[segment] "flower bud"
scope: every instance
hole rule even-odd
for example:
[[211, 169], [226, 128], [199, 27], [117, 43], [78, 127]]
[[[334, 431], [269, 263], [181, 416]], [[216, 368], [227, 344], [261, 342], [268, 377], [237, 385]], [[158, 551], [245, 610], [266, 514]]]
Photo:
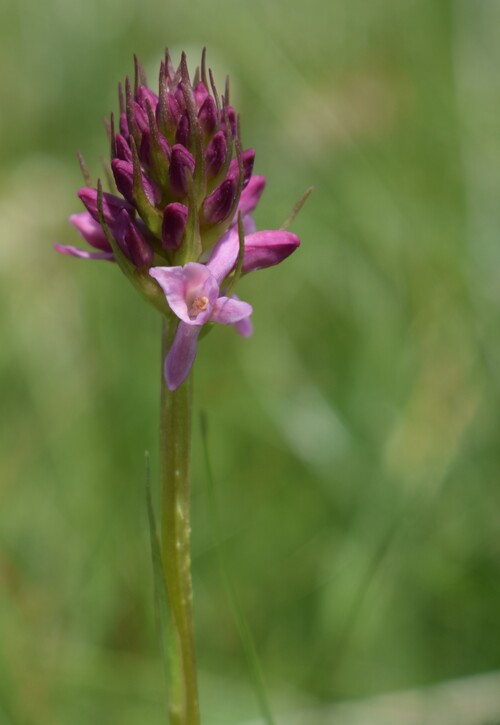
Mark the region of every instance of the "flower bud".
[[[134, 206], [137, 202], [134, 187], [134, 167], [132, 162], [124, 161], [120, 159], [114, 159], [111, 164], [113, 173], [117, 187], [121, 194]], [[151, 205], [154, 205], [157, 195], [153, 186], [146, 176], [142, 172], [141, 177], [142, 186], [147, 199]]]
[[209, 97], [209, 93], [204, 83], [201, 80], [194, 89], [194, 95], [198, 109], [202, 106], [207, 97]]
[[189, 143], [190, 127], [188, 112], [184, 110], [184, 112], [180, 118], [175, 138], [176, 144], [181, 145], [187, 147]]
[[[104, 192], [103, 195], [103, 212], [105, 223], [112, 227], [116, 222], [120, 213], [124, 209], [131, 211], [131, 206], [124, 200], [109, 193]], [[78, 192], [79, 197], [95, 221], [99, 222], [99, 215], [97, 201], [97, 190], [89, 187], [83, 187]]]
[[140, 85], [137, 92], [137, 101], [142, 108], [146, 111], [146, 105], [148, 101], [151, 105], [155, 113], [157, 106], [158, 102], [158, 98], [155, 93], [145, 86], [144, 85]]
[[160, 69], [159, 90], [158, 103], [156, 107], [156, 118], [160, 132], [171, 142], [175, 136], [175, 132], [181, 114], [178, 103], [172, 94], [167, 91], [167, 87], [165, 74], [166, 72], [165, 65], [163, 62]]
[[237, 182], [231, 178], [227, 178], [206, 198], [203, 204], [203, 220], [208, 225], [214, 225], [224, 220], [228, 215], [233, 205], [236, 196], [237, 188]]
[[227, 153], [227, 145], [225, 136], [223, 132], [218, 131], [207, 146], [205, 154], [207, 174], [209, 178], [214, 178], [221, 170], [225, 162]]
[[245, 237], [245, 245], [242, 272], [246, 273], [260, 269], [276, 265], [288, 257], [300, 244], [300, 239], [294, 234], [290, 232], [282, 230], [273, 230], [256, 232]]
[[[243, 169], [243, 189], [247, 186], [250, 180], [252, 174], [255, 156], [255, 152], [254, 149], [248, 149], [241, 154]], [[238, 159], [236, 158], [230, 162], [228, 173], [228, 178], [239, 179], [239, 168]]]
[[183, 197], [187, 195], [188, 189], [188, 174], [193, 174], [195, 167], [195, 161], [191, 153], [183, 146], [176, 144], [172, 148], [169, 172], [170, 186], [173, 194], [179, 197]]
[[120, 118], [119, 123], [120, 132], [126, 140], [129, 136], [129, 130], [127, 118], [126, 114], [124, 112], [120, 114]]
[[154, 255], [151, 247], [140, 232], [138, 227], [132, 220], [126, 211], [122, 211], [118, 219], [115, 232], [117, 242], [122, 250], [137, 268], [149, 266], [152, 264]]
[[150, 131], [143, 134], [139, 154], [141, 160], [147, 165], [153, 167], [159, 179], [160, 183], [164, 181], [168, 176], [168, 168], [170, 161], [170, 146], [164, 137], [155, 128], [155, 133], [151, 135]]
[[129, 144], [127, 142], [124, 136], [121, 133], [116, 135], [115, 140], [115, 153], [116, 157], [124, 161], [132, 162], [132, 155]]
[[149, 123], [146, 111], [134, 100], [132, 103], [132, 109], [134, 116], [135, 122], [138, 128], [141, 133], [148, 132], [149, 128]]
[[225, 116], [226, 114], [229, 121], [229, 128], [233, 136], [236, 137], [237, 133], [237, 129], [236, 116], [235, 112], [232, 106], [225, 106], [225, 114], [222, 118], [221, 127], [226, 131], [226, 125]]
[[183, 204], [175, 202], [170, 204], [165, 207], [163, 215], [162, 232], [162, 242], [164, 247], [168, 249], [178, 249], [182, 242], [187, 222], [188, 214], [188, 208]]
[[215, 102], [211, 96], [207, 95], [199, 111], [198, 116], [201, 128], [206, 135], [209, 136], [214, 132], [217, 124], [217, 110]]

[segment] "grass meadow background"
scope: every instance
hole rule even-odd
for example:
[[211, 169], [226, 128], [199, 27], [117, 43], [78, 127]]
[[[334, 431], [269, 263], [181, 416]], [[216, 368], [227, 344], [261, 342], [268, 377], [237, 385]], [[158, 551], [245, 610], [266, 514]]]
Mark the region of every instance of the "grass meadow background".
[[2, 7], [0, 43], [0, 725], [158, 725], [165, 722], [162, 671], [155, 631], [150, 556], [144, 494], [144, 451], [149, 449], [156, 472], [161, 323], [112, 266], [57, 256], [52, 242], [78, 243], [66, 217], [81, 208], [75, 192], [82, 183], [75, 153], [82, 151], [95, 178], [108, 148], [102, 117], [117, 106], [116, 83], [132, 70], [136, 51], [154, 80], [165, 44], [177, 59], [185, 48], [193, 67], [204, 44], [220, 85], [229, 72], [246, 145], [256, 148], [256, 172], [268, 176], [268, 186], [256, 215], [259, 228], [278, 227], [308, 184], [317, 188], [294, 225], [304, 244], [283, 266], [245, 278], [238, 293], [254, 305], [255, 335], [247, 341], [222, 328], [203, 341], [196, 369], [193, 501], [193, 546], [196, 627], [204, 725], [237, 725], [259, 712], [213, 551], [198, 415], [206, 410], [225, 543], [231, 574], [254, 633], [275, 712], [283, 712], [500, 669], [500, 655], [500, 5], [492, 0], [307, 0], [161, 0], [17, 0]]

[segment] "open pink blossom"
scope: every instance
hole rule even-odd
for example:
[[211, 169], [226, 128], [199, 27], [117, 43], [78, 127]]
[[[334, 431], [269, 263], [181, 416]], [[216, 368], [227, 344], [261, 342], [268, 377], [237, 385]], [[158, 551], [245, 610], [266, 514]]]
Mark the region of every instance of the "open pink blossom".
[[194, 262], [188, 263], [182, 267], [154, 267], [148, 272], [160, 285], [171, 309], [180, 320], [173, 343], [166, 357], [164, 371], [167, 384], [170, 390], [175, 390], [186, 378], [196, 357], [198, 337], [204, 324], [208, 322], [215, 322], [226, 325], [231, 324], [244, 336], [251, 334], [251, 325], [249, 318], [252, 313], [252, 306], [236, 298], [220, 295], [220, 284], [231, 270], [235, 262], [228, 256], [224, 265], [223, 255], [218, 255], [217, 264], [212, 267], [211, 259], [206, 265]]

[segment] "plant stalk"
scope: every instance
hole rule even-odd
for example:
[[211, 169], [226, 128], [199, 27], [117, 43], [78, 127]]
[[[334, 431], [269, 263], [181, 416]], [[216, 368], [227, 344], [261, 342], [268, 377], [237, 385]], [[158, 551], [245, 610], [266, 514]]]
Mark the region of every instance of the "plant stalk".
[[169, 699], [170, 725], [199, 725], [200, 721], [193, 627], [190, 542], [191, 442], [192, 396], [192, 373], [188, 376], [182, 385], [174, 391], [168, 390], [163, 373], [163, 363], [174, 338], [177, 318], [171, 315], [163, 318], [160, 432], [160, 460], [162, 528], [161, 553], [170, 620], [171, 641], [169, 645], [169, 656], [171, 677]]

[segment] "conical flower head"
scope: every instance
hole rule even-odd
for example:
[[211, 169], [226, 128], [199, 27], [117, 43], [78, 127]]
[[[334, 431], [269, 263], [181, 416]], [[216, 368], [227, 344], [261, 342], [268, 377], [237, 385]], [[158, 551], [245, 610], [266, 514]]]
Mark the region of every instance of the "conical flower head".
[[265, 188], [265, 177], [253, 175], [255, 151], [242, 149], [238, 117], [229, 101], [229, 83], [221, 96], [217, 91], [212, 72], [207, 70], [204, 50], [200, 66], [191, 81], [184, 53], [176, 70], [167, 50], [160, 69], [156, 90], [149, 87], [142, 67], [136, 57], [134, 78], [119, 85], [119, 118], [112, 115], [107, 123], [111, 150], [110, 169], [117, 192], [103, 192], [101, 182], [93, 189], [86, 167], [80, 159], [87, 184], [78, 194], [87, 211], [71, 216], [72, 223], [93, 250], [87, 251], [71, 246], [56, 245], [58, 251], [78, 257], [114, 261], [143, 296], [167, 316], [173, 314], [180, 319], [176, 339], [167, 357], [166, 374], [169, 387], [176, 388], [188, 373], [194, 357], [199, 333], [206, 322], [234, 325], [243, 336], [251, 333], [251, 307], [232, 294], [239, 277], [249, 272], [278, 264], [295, 250], [301, 241], [285, 229], [257, 232], [252, 215]]
[[[120, 114], [119, 127], [116, 131], [113, 115], [109, 123], [111, 139], [111, 165], [117, 189], [144, 223], [158, 250], [179, 249], [185, 245], [191, 248], [190, 257], [200, 252], [227, 231], [234, 217], [242, 190], [251, 177], [254, 154], [252, 150], [241, 152], [235, 112], [229, 104], [228, 92], [219, 97], [211, 72], [208, 76], [204, 52], [201, 65], [191, 82], [184, 53], [179, 67], [174, 70], [168, 51], [161, 65], [156, 92], [148, 87], [144, 71], [136, 59], [134, 83], [128, 77], [120, 91]], [[196, 215], [197, 239], [183, 239], [187, 233], [181, 234], [180, 223], [184, 218], [185, 230], [188, 225], [187, 215], [178, 215], [173, 219], [174, 231], [170, 230], [165, 222], [171, 215], [164, 212], [175, 204], [191, 210]], [[165, 251], [167, 258], [174, 253]]]

